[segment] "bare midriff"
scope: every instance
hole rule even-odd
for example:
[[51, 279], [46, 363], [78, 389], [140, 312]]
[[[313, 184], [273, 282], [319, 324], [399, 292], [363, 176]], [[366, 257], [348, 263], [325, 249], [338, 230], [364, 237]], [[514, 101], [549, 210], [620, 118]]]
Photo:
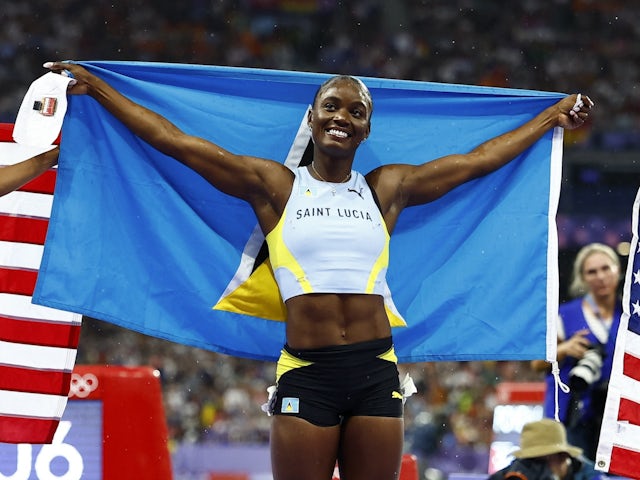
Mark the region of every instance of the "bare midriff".
[[345, 345], [383, 338], [391, 336], [391, 331], [382, 296], [366, 294], [306, 294], [290, 298], [286, 301], [287, 313], [287, 324], [286, 329], [288, 345], [296, 349], [312, 349], [335, 345]]

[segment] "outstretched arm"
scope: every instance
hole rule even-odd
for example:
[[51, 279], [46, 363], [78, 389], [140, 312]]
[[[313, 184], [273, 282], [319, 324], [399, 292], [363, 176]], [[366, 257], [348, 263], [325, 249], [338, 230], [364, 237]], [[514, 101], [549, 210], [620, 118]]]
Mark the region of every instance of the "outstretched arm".
[[372, 172], [370, 180], [375, 187], [384, 207], [384, 199], [388, 200], [386, 205], [394, 218], [406, 206], [428, 203], [442, 196], [461, 184], [495, 171], [509, 162], [536, 142], [548, 131], [558, 126], [568, 129], [576, 128], [583, 125], [594, 103], [587, 97], [574, 94], [566, 97], [544, 110], [531, 120], [515, 129], [485, 142], [466, 154], [456, 154], [443, 157], [417, 166], [405, 165], [387, 165]]
[[79, 65], [73, 63], [49, 62], [43, 66], [61, 74], [66, 70], [72, 73], [74, 80], [70, 81], [69, 94], [88, 94], [96, 100], [136, 135], [160, 151], [180, 161], [200, 174], [219, 190], [254, 203], [268, 197], [267, 190], [269, 186], [277, 188], [289, 178], [285, 167], [278, 163], [262, 159], [234, 154], [215, 144], [202, 138], [186, 134], [170, 121], [158, 114], [130, 100], [117, 91], [106, 82]]
[[23, 161], [0, 169], [0, 197], [19, 188], [28, 182], [39, 176], [50, 168], [57, 164], [59, 151], [59, 146]]

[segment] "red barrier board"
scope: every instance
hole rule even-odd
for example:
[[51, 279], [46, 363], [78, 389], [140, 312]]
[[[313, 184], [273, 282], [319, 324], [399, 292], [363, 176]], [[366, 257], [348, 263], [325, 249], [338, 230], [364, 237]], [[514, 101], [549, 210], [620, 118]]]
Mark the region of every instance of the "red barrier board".
[[142, 478], [152, 478], [156, 480], [170, 480], [172, 476], [170, 458], [168, 447], [168, 434], [162, 400], [159, 373], [151, 367], [134, 367], [79, 365], [73, 371], [69, 402], [97, 400], [102, 402], [103, 422], [103, 434], [102, 468], [104, 480], [138, 480]]

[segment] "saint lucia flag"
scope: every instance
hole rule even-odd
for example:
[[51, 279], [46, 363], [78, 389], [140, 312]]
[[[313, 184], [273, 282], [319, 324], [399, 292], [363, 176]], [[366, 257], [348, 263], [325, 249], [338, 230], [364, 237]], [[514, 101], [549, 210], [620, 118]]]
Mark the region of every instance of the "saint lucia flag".
[[[263, 237], [249, 204], [217, 191], [196, 173], [139, 140], [89, 96], [71, 96], [63, 128], [56, 194], [34, 301], [55, 308], [77, 312], [158, 337], [237, 356], [276, 360], [284, 341], [284, 308], [276, 289]], [[387, 304], [400, 361], [555, 358], [555, 332], [552, 321], [557, 313], [557, 262], [555, 216], [559, 191], [563, 131], [553, 130], [517, 159], [495, 173], [462, 186], [432, 204], [407, 209], [402, 213], [391, 241]], [[273, 159], [293, 167], [305, 163], [310, 138], [306, 128], [306, 112], [319, 85], [329, 76], [324, 74], [190, 65], [87, 61], [84, 65], [133, 100], [165, 116], [188, 133], [206, 138], [233, 152]], [[375, 105], [370, 139], [359, 149], [353, 168], [365, 173], [384, 163], [422, 163], [447, 154], [466, 152], [485, 141], [518, 126], [560, 99], [563, 94], [370, 78], [363, 78], [372, 93]]]

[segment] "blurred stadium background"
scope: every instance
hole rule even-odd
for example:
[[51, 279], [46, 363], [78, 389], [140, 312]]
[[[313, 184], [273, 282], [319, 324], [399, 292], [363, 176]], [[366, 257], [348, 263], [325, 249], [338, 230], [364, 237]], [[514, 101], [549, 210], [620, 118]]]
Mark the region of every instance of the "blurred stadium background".
[[[633, 0], [523, 0], [516, 2], [505, 0], [128, 0], [28, 0], [3, 3], [0, 43], [0, 122], [13, 122], [29, 83], [44, 73], [41, 63], [51, 60], [130, 60], [209, 64], [323, 72], [564, 92], [585, 92], [595, 100], [597, 114], [586, 127], [565, 136], [565, 157], [558, 223], [560, 247], [561, 300], [565, 300], [570, 266], [579, 247], [597, 240], [617, 248], [624, 264], [626, 257], [625, 243], [629, 240], [631, 206], [640, 181], [640, 2]], [[84, 322], [77, 364], [150, 365], [160, 370], [172, 453], [187, 445], [232, 444], [267, 444], [269, 419], [259, 410], [274, 376], [274, 365], [224, 356], [139, 335], [87, 317]], [[525, 362], [445, 362], [401, 366], [411, 371], [420, 391], [407, 404], [407, 450], [417, 455], [423, 467], [443, 471], [486, 472], [497, 386], [503, 382], [540, 381]]]

